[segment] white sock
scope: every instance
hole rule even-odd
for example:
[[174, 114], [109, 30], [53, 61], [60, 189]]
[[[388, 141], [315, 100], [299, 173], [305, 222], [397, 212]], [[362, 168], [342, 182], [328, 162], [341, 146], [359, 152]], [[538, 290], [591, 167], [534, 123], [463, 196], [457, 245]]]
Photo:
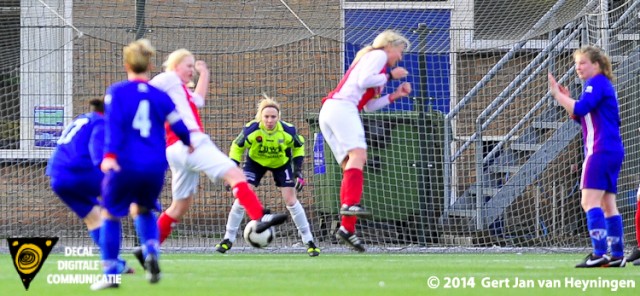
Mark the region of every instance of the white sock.
[[229, 239], [232, 243], [236, 240], [238, 230], [241, 223], [244, 217], [245, 210], [240, 204], [238, 199], [235, 199], [228, 217], [228, 220], [226, 226], [226, 231], [224, 237], [225, 239]]
[[309, 241], [313, 241], [313, 236], [310, 230], [310, 228], [304, 209], [298, 200], [293, 206], [286, 206], [289, 211], [295, 224], [302, 239], [303, 243], [308, 243]]

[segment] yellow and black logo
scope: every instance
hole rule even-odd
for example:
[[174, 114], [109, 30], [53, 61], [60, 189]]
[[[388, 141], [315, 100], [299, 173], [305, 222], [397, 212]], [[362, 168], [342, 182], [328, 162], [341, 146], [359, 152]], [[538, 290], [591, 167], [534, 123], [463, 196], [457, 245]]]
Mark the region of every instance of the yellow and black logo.
[[31, 282], [39, 271], [53, 247], [57, 243], [58, 239], [57, 237], [50, 238], [40, 237], [34, 237], [30, 238], [7, 238], [12, 259], [12, 260], [26, 290], [28, 289]]

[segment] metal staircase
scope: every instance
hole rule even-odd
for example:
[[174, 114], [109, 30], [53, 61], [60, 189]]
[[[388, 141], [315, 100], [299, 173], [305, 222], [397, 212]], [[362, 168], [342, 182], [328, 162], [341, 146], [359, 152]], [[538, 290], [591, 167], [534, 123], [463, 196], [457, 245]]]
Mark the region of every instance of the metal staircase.
[[[511, 141], [501, 150], [495, 158], [483, 164], [481, 181], [463, 193], [448, 210], [446, 215], [468, 220], [468, 230], [476, 230], [485, 229], [499, 217], [504, 211], [545, 169], [549, 163], [559, 155], [580, 132], [580, 126], [566, 116], [566, 112], [560, 106], [549, 106], [542, 114], [534, 119], [529, 127], [525, 129], [522, 135]], [[479, 209], [478, 204], [482, 205]]]
[[[568, 25], [564, 28], [574, 31], [569, 35], [557, 34], [526, 69], [515, 78], [512, 83], [491, 102], [476, 120], [476, 132], [455, 152], [445, 146], [445, 209], [440, 219], [441, 226], [465, 234], [488, 229], [503, 216], [506, 210], [545, 170], [553, 160], [557, 158], [580, 133], [580, 125], [568, 118], [565, 111], [546, 95], [536, 104], [508, 134], [503, 136], [487, 155], [483, 148], [487, 139], [482, 134], [489, 125], [522, 90], [522, 86], [531, 82], [535, 76], [553, 66], [554, 52], [562, 51], [567, 44], [562, 40], [573, 40], [584, 24]], [[453, 197], [450, 177], [453, 163], [471, 144], [475, 144], [476, 182], [459, 196]], [[611, 38], [617, 38], [625, 42], [638, 42], [640, 29], [640, 2], [634, 2], [629, 8], [611, 27]], [[445, 122], [445, 141], [448, 146], [452, 138], [449, 133], [450, 122], [476, 93], [496, 74], [513, 53], [511, 49], [505, 56], [461, 101], [447, 116]], [[640, 53], [611, 47], [612, 59], [619, 62], [619, 69], [613, 69], [637, 76], [637, 70], [625, 69], [631, 67], [637, 67], [637, 61]], [[623, 29], [616, 30], [621, 22], [633, 18]], [[624, 76], [619, 83], [623, 83], [634, 79]], [[569, 76], [565, 73], [560, 82], [565, 83]], [[518, 43], [512, 50], [519, 50]], [[637, 45], [628, 48], [637, 48]]]

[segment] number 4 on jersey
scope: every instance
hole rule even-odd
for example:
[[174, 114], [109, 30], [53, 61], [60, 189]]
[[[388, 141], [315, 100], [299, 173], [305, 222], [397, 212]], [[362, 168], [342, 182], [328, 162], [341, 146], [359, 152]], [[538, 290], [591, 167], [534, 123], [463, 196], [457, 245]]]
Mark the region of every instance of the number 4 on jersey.
[[133, 120], [132, 127], [140, 131], [140, 136], [144, 138], [149, 137], [152, 124], [149, 118], [150, 105], [148, 100], [142, 100], [139, 104]]

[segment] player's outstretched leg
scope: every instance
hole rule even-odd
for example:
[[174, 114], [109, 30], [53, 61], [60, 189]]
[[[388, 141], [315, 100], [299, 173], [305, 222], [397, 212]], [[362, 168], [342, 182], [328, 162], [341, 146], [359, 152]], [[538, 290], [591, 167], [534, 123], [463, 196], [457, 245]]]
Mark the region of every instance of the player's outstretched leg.
[[287, 220], [288, 216], [287, 214], [270, 214], [269, 210], [265, 208], [264, 213], [265, 213], [260, 220], [256, 227], [256, 233], [261, 233], [270, 228], [271, 227], [283, 224], [286, 220]]
[[[251, 189], [246, 181], [242, 181], [235, 184], [232, 191], [234, 195], [245, 209], [250, 219], [259, 221], [256, 227], [256, 232], [261, 233], [270, 227], [282, 224], [287, 220], [288, 215], [284, 214], [270, 214], [269, 210], [265, 209], [253, 190]], [[240, 173], [243, 179], [244, 175], [241, 170], [235, 167], [235, 173]]]
[[348, 231], [341, 226], [336, 233], [336, 237], [340, 240], [349, 245], [355, 250], [359, 252], [365, 252], [365, 249], [363, 244], [361, 240], [353, 233], [348, 232]]

